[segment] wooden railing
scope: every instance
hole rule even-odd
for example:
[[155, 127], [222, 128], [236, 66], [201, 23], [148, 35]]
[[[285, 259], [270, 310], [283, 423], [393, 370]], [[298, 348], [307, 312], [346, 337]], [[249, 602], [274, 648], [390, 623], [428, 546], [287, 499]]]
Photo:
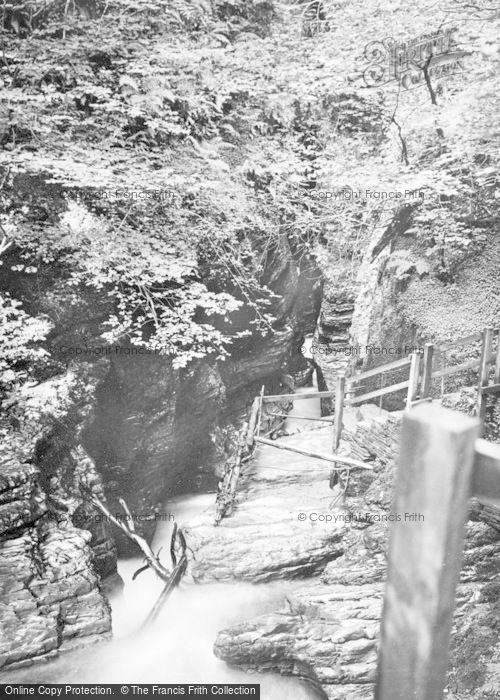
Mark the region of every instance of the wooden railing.
[[[260, 428], [264, 404], [307, 398], [332, 397], [335, 392], [328, 391], [320, 392], [314, 391], [298, 394], [283, 394], [265, 396], [262, 390], [260, 395], [254, 398], [248, 421], [244, 423], [239, 434], [236, 452], [233, 459], [226, 467], [225, 473], [218, 486], [216, 505], [215, 525], [219, 525], [222, 519], [232, 513], [236, 496], [236, 490], [240, 475], [242, 465], [251, 459], [255, 448], [259, 444], [290, 451], [311, 458], [333, 463], [332, 471], [347, 471], [354, 469], [373, 470], [372, 466], [366, 464], [358, 460], [325, 452], [318, 452], [300, 448], [275, 440], [271, 440], [260, 435]], [[287, 418], [288, 414], [277, 412], [268, 414], [271, 416]], [[324, 421], [331, 424], [333, 420], [328, 418]]]
[[[467, 370], [478, 370], [478, 385], [476, 407], [476, 414], [480, 419], [484, 419], [486, 404], [485, 397], [489, 394], [500, 394], [500, 329], [486, 328], [481, 332], [461, 338], [449, 344], [436, 346], [427, 342], [422, 353], [414, 353], [409, 356], [348, 377], [343, 373], [337, 374], [335, 390], [269, 395], [264, 395], [264, 387], [259, 395], [253, 401], [248, 422], [244, 424], [239, 439], [236, 454], [219, 485], [217, 500], [216, 525], [225, 516], [232, 512], [236, 489], [242, 464], [250, 459], [256, 444], [269, 445], [333, 463], [333, 470], [358, 469], [370, 468], [365, 464], [338, 454], [343, 425], [344, 408], [349, 407], [406, 390], [406, 410], [419, 403], [431, 401], [432, 380], [451, 376]], [[333, 425], [332, 450], [330, 454], [295, 448], [275, 440], [260, 436], [260, 429], [263, 407], [270, 403], [302, 400], [312, 398], [334, 398], [334, 418], [301, 417], [306, 420], [324, 421]], [[435, 359], [438, 354], [443, 358], [454, 348], [467, 346], [481, 341], [480, 357], [456, 365], [436, 367]], [[394, 384], [358, 394], [359, 386], [368, 379], [383, 378], [385, 374], [408, 369], [407, 378]], [[287, 413], [276, 412], [269, 415], [286, 419]], [[493, 383], [490, 383], [490, 369], [495, 366]], [[495, 352], [493, 344], [495, 334], [497, 339]]]
[[[337, 450], [341, 434], [343, 408], [407, 388], [406, 411], [403, 417], [398, 469], [393, 510], [388, 572], [383, 613], [375, 700], [442, 700], [447, 676], [449, 642], [460, 570], [469, 498], [473, 496], [490, 505], [500, 505], [500, 447], [479, 438], [487, 394], [500, 394], [500, 332], [487, 327], [482, 333], [436, 348], [431, 343], [425, 346], [424, 352], [362, 373], [348, 379], [343, 375], [338, 376], [335, 391], [266, 396], [262, 392], [253, 402], [249, 420], [243, 427], [234, 466], [227, 471], [226, 490], [218, 493], [216, 525], [232, 507], [241, 464], [251, 457], [255, 445], [262, 444], [334, 463], [333, 470], [372, 469], [369, 465], [340, 455], [314, 452], [260, 436], [259, 429], [263, 406], [271, 402], [321, 397], [335, 398], [335, 412], [333, 424], [333, 453]], [[475, 418], [435, 405], [414, 405], [430, 399], [432, 380], [464, 371], [478, 369], [477, 409]], [[481, 340], [480, 357], [451, 367], [434, 369], [434, 353]], [[408, 366], [408, 380], [356, 396], [352, 389], [363, 380]], [[489, 382], [492, 364], [494, 368], [493, 384]], [[493, 341], [496, 333], [498, 345], [493, 353]]]
[[[384, 396], [406, 390], [406, 409], [410, 408], [420, 401], [431, 401], [432, 380], [448, 377], [467, 370], [478, 370], [478, 384], [476, 414], [484, 419], [486, 405], [485, 398], [486, 394], [500, 394], [500, 329], [485, 328], [482, 332], [465, 337], [448, 344], [435, 347], [431, 342], [426, 344], [422, 353], [414, 353], [407, 357], [369, 370], [348, 378], [341, 374], [337, 376], [335, 415], [342, 415], [343, 406], [352, 406]], [[434, 360], [438, 352], [443, 357], [454, 348], [470, 345], [481, 341], [480, 357], [453, 366], [436, 368]], [[408, 378], [403, 381], [365, 393], [357, 394], [356, 387], [368, 378], [381, 377], [385, 374], [408, 367]], [[334, 426], [333, 446], [334, 450], [338, 449], [342, 428], [341, 419]], [[496, 365], [492, 385], [490, 381], [490, 370], [492, 365]], [[493, 342], [495, 334], [497, 339], [495, 353], [493, 349]]]
[[469, 497], [475, 496], [488, 503], [500, 505], [500, 446], [478, 439], [481, 421], [436, 405], [415, 407], [403, 416], [399, 461], [393, 511], [388, 572], [381, 632], [376, 700], [442, 700], [447, 675], [449, 642], [462, 556], [464, 533]]
[[[423, 349], [423, 353], [414, 353], [406, 357], [348, 377], [343, 372], [337, 375], [335, 390], [306, 392], [299, 394], [287, 394], [263, 396], [262, 401], [267, 403], [285, 399], [294, 401], [312, 398], [331, 398], [335, 400], [333, 439], [333, 451], [338, 450], [342, 428], [342, 419], [344, 407], [349, 407], [406, 390], [406, 409], [421, 401], [430, 401], [432, 380], [443, 379], [467, 370], [479, 370], [477, 405], [477, 414], [483, 419], [485, 408], [485, 395], [490, 394], [500, 394], [500, 329], [486, 328], [480, 333], [473, 334], [444, 345], [436, 346], [428, 342]], [[453, 348], [464, 347], [481, 341], [480, 357], [456, 365], [436, 367], [435, 357], [439, 354], [443, 359]], [[359, 394], [359, 386], [368, 379], [380, 378], [382, 383], [383, 375], [408, 368], [407, 378], [388, 386], [382, 386], [377, 389]], [[490, 367], [495, 364], [495, 370], [493, 384], [489, 381]], [[493, 349], [493, 342], [495, 334], [497, 338], [495, 353]]]

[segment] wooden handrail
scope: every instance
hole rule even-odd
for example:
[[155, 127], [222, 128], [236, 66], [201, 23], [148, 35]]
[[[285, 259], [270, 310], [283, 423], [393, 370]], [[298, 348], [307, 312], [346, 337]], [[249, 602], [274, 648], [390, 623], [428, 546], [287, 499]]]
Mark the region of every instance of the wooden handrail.
[[[411, 364], [411, 355], [379, 366], [352, 376], [347, 379], [347, 384], [350, 385], [364, 379], [376, 376], [383, 373], [407, 366]], [[451, 343], [435, 346], [434, 348], [436, 352], [445, 352], [453, 347], [457, 347], [481, 340], [482, 334], [480, 333], [477, 333], [461, 338]], [[432, 344], [427, 343], [427, 346]]]
[[[343, 426], [342, 422], [344, 406], [353, 406], [392, 393], [408, 389], [406, 408], [410, 409], [416, 404], [431, 402], [430, 391], [432, 380], [453, 375], [466, 370], [479, 368], [479, 377], [477, 397], [477, 415], [484, 416], [487, 394], [500, 394], [500, 329], [485, 328], [481, 334], [475, 334], [441, 347], [448, 348], [466, 344], [482, 337], [481, 358], [436, 371], [432, 367], [435, 347], [427, 342], [423, 357], [423, 375], [420, 389], [420, 362], [422, 358], [418, 352], [410, 356], [372, 369], [347, 379], [343, 373], [337, 374], [336, 391], [310, 391], [298, 394], [283, 394], [264, 396], [264, 385], [258, 397], [253, 401], [248, 424], [245, 424], [239, 440], [239, 445], [235, 462], [221, 484], [221, 492], [218, 497], [216, 523], [227, 513], [231, 512], [242, 462], [250, 458], [255, 443], [263, 444], [334, 463], [338, 462], [362, 469], [372, 468], [356, 460], [335, 454], [339, 446]], [[307, 416], [294, 416], [299, 419], [333, 423], [333, 455], [303, 450], [259, 436], [263, 402], [292, 401], [313, 398], [331, 398], [335, 397], [335, 413], [333, 419]], [[349, 398], [346, 397], [356, 390], [358, 382], [410, 364], [410, 374], [408, 380]], [[491, 483], [491, 465], [485, 457], [485, 480]], [[494, 365], [495, 377], [494, 384], [489, 384], [490, 365]], [[484, 492], [484, 498], [491, 497], [492, 489], [490, 485]], [[274, 412], [272, 416], [287, 418], [289, 414]], [[493, 352], [493, 340], [496, 335], [498, 344]], [[249, 455], [243, 458], [244, 451]]]
[[380, 396], [405, 389], [409, 388], [409, 380], [387, 387], [363, 394], [359, 396], [349, 399], [345, 402], [347, 406], [352, 406], [367, 400]]
[[468, 344], [475, 342], [480, 341], [482, 337], [482, 332], [478, 332], [465, 337], [463, 337], [450, 343], [446, 343], [441, 345], [436, 346], [436, 350], [445, 352], [450, 349]]
[[229, 465], [223, 477], [219, 483], [216, 500], [216, 512], [214, 525], [217, 526], [224, 517], [231, 514], [234, 504], [237, 485], [244, 457], [248, 450], [247, 442], [248, 428], [248, 422], [244, 422], [238, 436], [238, 444], [234, 462]]
[[310, 398], [321, 398], [334, 397], [335, 393], [334, 391], [314, 391], [297, 394], [296, 393], [290, 394], [284, 394], [262, 396], [263, 403], [267, 403], [279, 400], [298, 400]]
[[[411, 355], [404, 358], [390, 362], [346, 378], [345, 385], [345, 394], [352, 393], [356, 389], [355, 385], [364, 380], [398, 369], [411, 365]], [[430, 390], [429, 381], [439, 378], [449, 376], [468, 369], [477, 369], [480, 365], [481, 360], [475, 359], [465, 363], [432, 372], [432, 376], [428, 373], [426, 383], [424, 378], [423, 390], [425, 395]], [[335, 398], [335, 391], [314, 391], [297, 394], [282, 394], [263, 396], [262, 402], [267, 403], [280, 400], [297, 400], [313, 398]], [[352, 405], [393, 392], [408, 388], [407, 382], [401, 382], [390, 386], [352, 398], [345, 405]], [[444, 352], [452, 348], [462, 346], [480, 340], [483, 334], [476, 333], [461, 338], [451, 343], [435, 346], [428, 342], [425, 347], [429, 355], [431, 347], [435, 353]], [[500, 331], [492, 331], [498, 334], [498, 345], [496, 352], [488, 351], [486, 365], [495, 364], [495, 374], [500, 382]], [[424, 357], [424, 376], [426, 363]]]
[[270, 412], [269, 415], [277, 417], [292, 418], [294, 419], [307, 420], [322, 422], [332, 423], [335, 421], [330, 418], [322, 418], [309, 416], [295, 415], [297, 414], [292, 415], [285, 413], [274, 412]]
[[330, 454], [319, 452], [310, 451], [291, 446], [276, 440], [271, 440], [256, 436], [254, 442], [297, 453], [312, 458], [330, 462], [338, 462], [349, 466], [352, 468], [356, 468], [366, 470], [373, 471], [373, 467], [357, 460], [339, 455]]
[[500, 394], [500, 383], [489, 385], [480, 388], [481, 393], [484, 394], [495, 395]]
[[348, 378], [347, 382], [349, 385], [365, 379], [371, 377], [399, 368], [407, 366], [411, 363], [411, 356], [379, 366]]
[[480, 359], [475, 359], [464, 363], [446, 368], [441, 370], [437, 370], [436, 372], [432, 371], [432, 379], [436, 379], [441, 377], [450, 376], [459, 372], [469, 369], [475, 369], [479, 368], [480, 364]]

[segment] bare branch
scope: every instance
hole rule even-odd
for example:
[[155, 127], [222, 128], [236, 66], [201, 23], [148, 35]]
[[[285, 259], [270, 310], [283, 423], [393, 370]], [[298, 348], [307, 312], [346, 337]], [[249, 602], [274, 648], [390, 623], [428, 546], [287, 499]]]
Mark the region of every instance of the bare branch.
[[13, 241], [8, 241], [5, 235], [0, 243], [0, 255], [2, 254], [12, 245]]
[[171, 572], [162, 565], [157, 556], [155, 556], [146, 540], [135, 532], [135, 526], [132, 515], [124, 500], [120, 498], [119, 501], [123, 508], [127, 516], [127, 520], [122, 522], [112, 515], [108, 509], [96, 495], [92, 494], [91, 499], [92, 503], [117, 527], [132, 541], [140, 548], [148, 564], [163, 581], [170, 581]]
[[171, 542], [171, 550], [173, 562], [177, 559], [175, 548], [178, 539], [181, 550], [180, 558], [178, 562], [175, 566], [163, 590], [143, 624], [143, 628], [155, 621], [162, 607], [172, 592], [179, 584], [187, 568], [187, 557], [186, 553], [187, 545], [182, 531], [175, 525], [172, 533]]
[[165, 583], [164, 588], [144, 622], [142, 627], [149, 625], [156, 619], [162, 607], [172, 592], [179, 584], [186, 571], [188, 565], [186, 552], [187, 546], [185, 538], [175, 522], [171, 538], [170, 551], [174, 568], [171, 572], [162, 565], [159, 559], [161, 547], [156, 556], [145, 539], [136, 533], [135, 526], [131, 512], [125, 500], [121, 498], [118, 499], [127, 517], [126, 521], [122, 522], [112, 515], [108, 509], [96, 495], [87, 490], [87, 495], [93, 504], [117, 527], [132, 541], [140, 548], [148, 564], [137, 569], [132, 578], [133, 581], [144, 571], [148, 568], [152, 568], [155, 572]]
[[136, 532], [135, 528], [135, 524], [130, 510], [124, 499], [120, 498], [117, 499], [124, 510], [127, 516], [127, 524], [130, 531], [135, 533]]
[[0, 243], [0, 255], [2, 254], [12, 245], [13, 241], [11, 239], [9, 242], [7, 234], [4, 229], [2, 225], [0, 223], [0, 232], [2, 235], [2, 239]]

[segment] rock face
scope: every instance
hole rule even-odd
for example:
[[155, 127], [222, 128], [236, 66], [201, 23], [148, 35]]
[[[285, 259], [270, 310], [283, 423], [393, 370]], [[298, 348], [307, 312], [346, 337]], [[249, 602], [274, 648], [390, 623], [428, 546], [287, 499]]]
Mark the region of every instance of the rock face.
[[[220, 633], [214, 648], [216, 655], [234, 665], [248, 670], [271, 671], [302, 677], [321, 684], [330, 700], [373, 700], [380, 619], [382, 612], [384, 568], [383, 556], [375, 555], [375, 559], [364, 557], [356, 561], [343, 558], [329, 564], [318, 583], [302, 588], [287, 596], [287, 606], [279, 612], [261, 616]], [[494, 698], [498, 692], [496, 670], [500, 656], [500, 646], [497, 634], [500, 539], [485, 524], [468, 525], [465, 559], [457, 599], [455, 622], [456, 630], [452, 639], [448, 697], [458, 700]]]
[[55, 519], [55, 514], [47, 511], [47, 499], [40, 486], [37, 470], [31, 465], [5, 460], [1, 462], [0, 491], [0, 601], [0, 666], [28, 660], [70, 648], [75, 645], [95, 641], [110, 631], [111, 622], [109, 608], [99, 588], [99, 578], [94, 564], [95, 558], [90, 544], [92, 536], [89, 532], [75, 527], [67, 516]]
[[347, 364], [351, 361], [350, 346], [350, 331], [354, 310], [354, 290], [338, 286], [332, 282], [325, 284], [317, 330], [318, 340], [314, 359], [321, 368], [326, 384], [330, 389], [334, 387], [337, 373], [346, 369]]
[[[271, 671], [307, 679], [316, 687], [321, 686], [329, 700], [373, 700], [379, 629], [382, 612], [389, 524], [381, 517], [389, 511], [400, 418], [372, 406], [363, 406], [347, 418], [342, 443], [343, 452], [372, 463], [374, 471], [352, 479], [349, 485], [346, 509], [332, 508], [322, 503], [320, 492], [311, 500], [312, 493], [298, 480], [296, 488], [300, 485], [301, 509], [305, 512], [321, 512], [346, 516], [369, 512], [371, 520], [355, 519], [344, 524], [341, 540], [336, 543], [336, 550], [344, 553], [325, 564], [318, 578], [290, 592], [281, 610], [260, 616], [220, 632], [213, 648], [217, 656], [231, 664], [249, 671]], [[498, 696], [497, 674], [500, 645], [498, 639], [498, 594], [500, 583], [500, 534], [484, 523], [470, 522], [467, 527], [464, 559], [457, 597], [455, 627], [450, 654], [448, 696], [454, 700], [484, 700]], [[257, 515], [258, 504], [251, 492], [260, 490], [261, 485], [246, 485], [248, 499], [243, 497], [237, 511], [226, 523], [226, 531], [233, 529], [229, 539], [242, 542], [240, 557], [234, 564], [237, 576], [242, 575], [237, 565], [247, 566], [253, 539], [260, 538], [257, 530], [247, 537], [244, 526], [252, 511]], [[217, 569], [215, 550], [226, 555], [219, 543], [227, 538], [225, 532], [213, 541], [212, 564]], [[321, 429], [308, 434], [316, 437], [315, 449], [326, 439], [326, 431]], [[292, 549], [282, 533], [282, 548], [289, 553]], [[311, 531], [311, 546], [315, 549], [318, 533]], [[251, 560], [255, 571], [258, 563], [257, 547]], [[278, 543], [274, 543], [276, 562], [280, 563]], [[272, 492], [281, 498], [280, 481]], [[268, 533], [273, 538], [273, 517]], [[285, 501], [282, 508], [286, 513], [290, 501]], [[201, 570], [202, 578], [212, 573]], [[301, 475], [307, 485], [307, 471]], [[276, 567], [274, 577], [280, 576]]]
[[[82, 416], [74, 416], [64, 408], [58, 399], [51, 406], [50, 397], [55, 384], [37, 387], [39, 396], [27, 396], [24, 408], [26, 415], [33, 411], [38, 399], [59, 418], [54, 424], [46, 423], [40, 413], [38, 420], [15, 423], [16, 427], [4, 420], [0, 425], [0, 666], [25, 663], [80, 645], [97, 641], [110, 633], [111, 620], [109, 607], [100, 589], [100, 577], [116, 575], [116, 550], [107, 525], [96, 521], [95, 515], [83, 501], [80, 485], [84, 484], [102, 494], [102, 484], [92, 462], [77, 443]], [[58, 386], [69, 386], [72, 379], [67, 377]]]
[[[218, 451], [209, 437], [217, 425], [225, 397], [225, 388], [216, 367], [209, 364], [201, 365], [184, 377], [172, 369], [168, 358], [145, 355], [137, 357], [123, 355], [113, 359], [109, 372], [97, 390], [97, 407], [94, 420], [84, 435], [84, 445], [95, 460], [106, 487], [106, 493], [114, 512], [121, 512], [116, 497], [124, 497], [133, 513], [151, 519], [141, 530], [151, 537], [155, 527], [154, 512], [160, 510], [166, 493], [176, 493], [196, 488], [195, 476], [213, 481], [212, 458]], [[118, 533], [117, 540], [120, 552], [132, 552], [130, 543]], [[195, 469], [200, 463], [204, 465], [204, 470]]]
[[220, 633], [214, 647], [215, 654], [233, 665], [249, 670], [270, 671], [307, 678], [315, 684], [320, 683], [330, 700], [358, 699], [372, 700], [377, 650], [377, 638], [383, 599], [383, 585], [379, 583], [354, 586], [340, 585], [318, 585], [305, 588], [287, 598], [288, 609], [277, 613], [265, 615]]
[[[108, 498], [114, 503], [118, 495], [126, 498], [133, 512], [151, 516], [150, 524], [141, 522], [138, 526], [149, 535], [154, 525], [154, 509], [159, 509], [166, 496], [215, 487], [217, 470], [226, 458], [234, 437], [232, 430], [244, 420], [249, 404], [264, 383], [271, 390], [278, 390], [280, 373], [289, 367], [293, 370], [298, 366], [296, 351], [305, 332], [313, 331], [319, 304], [318, 291], [311, 280], [310, 289], [291, 261], [290, 253], [284, 250], [268, 272], [268, 282], [281, 295], [274, 310], [280, 329], [268, 337], [249, 341], [235, 348], [226, 362], [216, 362], [207, 358], [182, 371], [172, 369], [169, 358], [148, 355], [136, 356], [119, 355], [112, 358], [109, 372], [97, 391], [98, 404], [94, 422], [86, 432], [84, 442], [104, 479]], [[119, 551], [129, 551], [128, 542], [118, 536]]]

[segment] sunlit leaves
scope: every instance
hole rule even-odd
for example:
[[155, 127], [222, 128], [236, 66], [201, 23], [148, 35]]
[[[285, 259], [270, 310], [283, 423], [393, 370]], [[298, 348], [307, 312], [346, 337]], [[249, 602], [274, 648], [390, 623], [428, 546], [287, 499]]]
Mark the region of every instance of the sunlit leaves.
[[22, 303], [6, 294], [1, 294], [0, 299], [0, 392], [6, 389], [10, 389], [28, 377], [30, 365], [42, 359], [47, 353], [37, 345], [37, 342], [43, 340], [50, 330], [51, 326], [47, 319], [32, 317], [23, 310]]

